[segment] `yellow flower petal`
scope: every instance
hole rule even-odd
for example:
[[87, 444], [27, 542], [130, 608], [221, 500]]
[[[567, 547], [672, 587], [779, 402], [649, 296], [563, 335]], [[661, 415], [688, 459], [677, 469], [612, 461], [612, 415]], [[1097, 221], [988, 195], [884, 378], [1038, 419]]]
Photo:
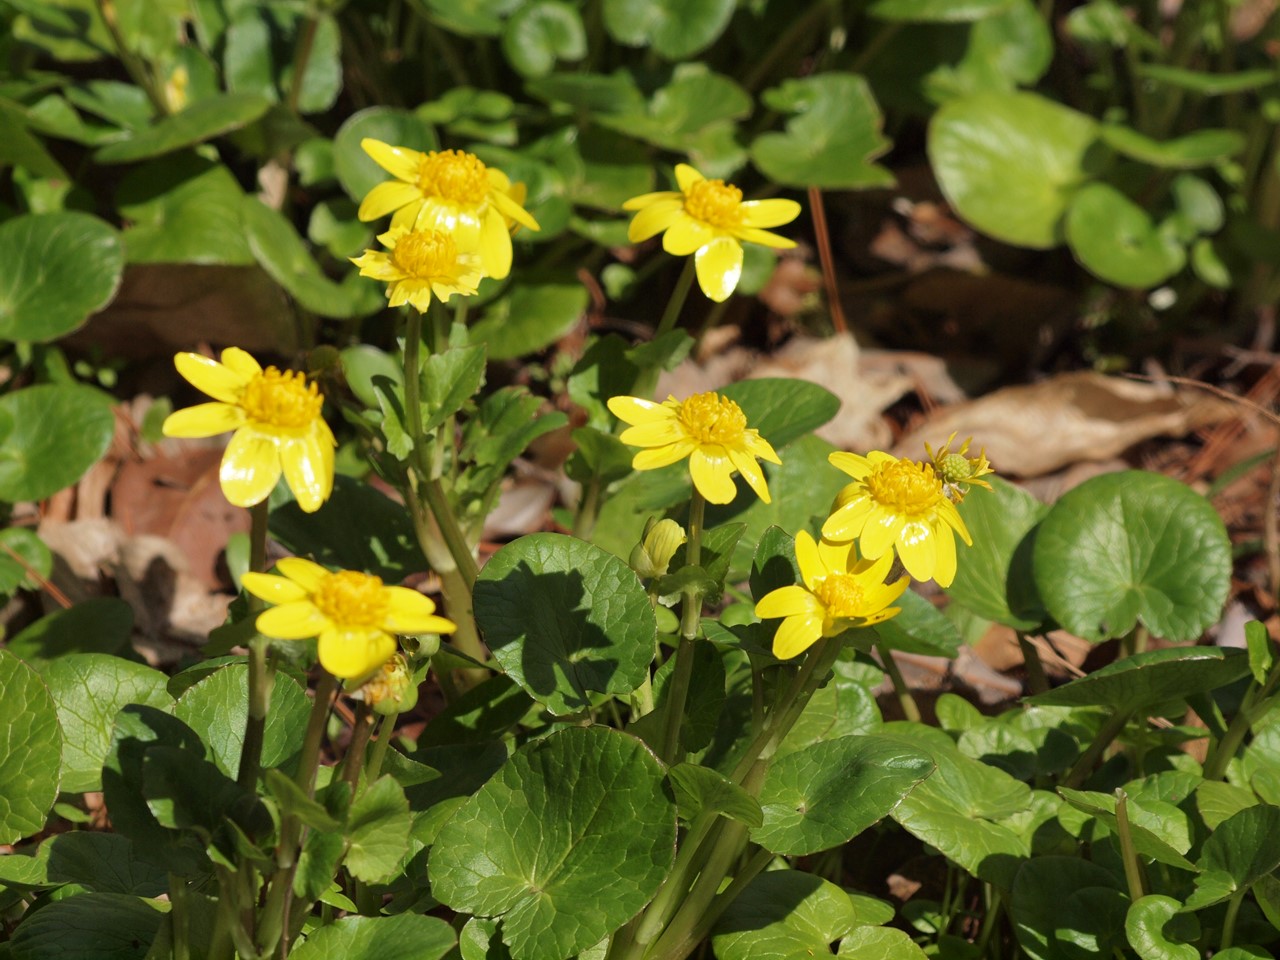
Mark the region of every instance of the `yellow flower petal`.
[[934, 581], [941, 587], [947, 587], [952, 584], [957, 570], [957, 562], [955, 541], [951, 531], [943, 523], [938, 522], [935, 527], [933, 539], [936, 545], [936, 564], [933, 574]]
[[321, 632], [318, 647], [319, 657], [322, 667], [336, 677], [347, 679], [364, 676], [383, 665], [397, 649], [394, 638], [381, 631], [341, 630], [331, 629]]
[[395, 180], [379, 183], [364, 197], [357, 212], [357, 216], [360, 221], [369, 221], [378, 219], [422, 199], [423, 195], [421, 189], [414, 184]]
[[801, 205], [795, 201], [787, 199], [767, 199], [755, 201], [744, 201], [739, 206], [743, 217], [742, 222], [744, 226], [752, 228], [766, 228], [779, 226], [791, 222], [801, 213]]
[[773, 655], [779, 659], [790, 659], [802, 653], [821, 637], [823, 625], [821, 616], [812, 614], [789, 617], [780, 625], [773, 641]]
[[686, 256], [691, 255], [714, 240], [716, 236], [716, 230], [708, 224], [687, 215], [683, 215], [677, 218], [663, 235], [663, 247], [666, 252], [674, 256]]
[[428, 633], [452, 633], [457, 629], [456, 624], [435, 614], [435, 603], [417, 591], [402, 587], [394, 586], [383, 589], [389, 603], [383, 626], [390, 633], [409, 635]]
[[674, 421], [675, 414], [671, 408], [663, 404], [641, 398], [626, 396], [614, 396], [607, 401], [608, 409], [625, 424], [636, 425], [666, 421]]
[[241, 582], [245, 590], [254, 596], [274, 604], [285, 604], [304, 600], [308, 595], [307, 591], [294, 582], [284, 577], [256, 572], [245, 572]]
[[966, 525], [953, 504], [949, 501], [943, 500], [936, 507], [939, 517], [943, 520], [957, 532], [967, 545], [972, 545], [972, 539]]
[[419, 167], [425, 154], [405, 147], [394, 146], [372, 138], [364, 138], [361, 142], [362, 149], [382, 168], [400, 180], [412, 183], [416, 183]]
[[795, 241], [772, 232], [754, 228], [741, 227], [733, 230], [734, 236], [741, 240], [776, 249], [793, 249], [796, 245]]
[[815, 582], [828, 574], [830, 570], [823, 562], [818, 546], [807, 531], [802, 530], [797, 533], [795, 540], [795, 553], [801, 576], [802, 583], [806, 586], [812, 588]]
[[628, 228], [628, 240], [633, 243], [642, 242], [666, 230], [679, 220], [686, 216], [683, 211], [683, 203], [681, 199], [657, 200], [640, 210], [632, 220]]
[[751, 488], [764, 503], [769, 504], [771, 500], [766, 480], [760, 467], [755, 458], [749, 452], [733, 447], [727, 447], [726, 450], [733, 465], [743, 477]]
[[781, 460], [771, 444], [766, 440], [755, 430], [748, 430], [744, 437], [744, 444], [748, 452], [758, 458], [776, 464], [781, 464]]
[[210, 402], [197, 405], [177, 411], [169, 415], [162, 424], [162, 432], [165, 437], [186, 438], [201, 438], [214, 436], [237, 429], [246, 422], [246, 415], [242, 407], [220, 402]]
[[892, 548], [904, 523], [903, 519], [895, 514], [886, 514], [880, 507], [874, 507], [862, 528], [859, 541], [859, 549], [863, 556], [875, 560]]
[[639, 451], [633, 458], [632, 465], [634, 469], [643, 471], [657, 469], [679, 461], [689, 456], [696, 448], [692, 441], [684, 441], [673, 445]]
[[631, 198], [623, 203], [622, 209], [626, 211], [637, 211], [659, 201], [668, 200], [675, 200], [681, 207], [683, 203], [683, 194], [672, 191], [658, 191], [644, 194]]
[[[938, 544], [943, 537], [937, 536], [928, 523], [920, 521], [902, 523], [902, 528], [896, 539], [897, 552], [905, 569], [912, 578], [923, 581], [933, 578], [938, 557]], [[949, 533], [945, 538], [950, 539]]]
[[674, 419], [665, 419], [630, 427], [621, 434], [619, 438], [622, 443], [632, 446], [647, 447], [656, 447], [679, 442], [686, 438], [686, 433]]
[[330, 575], [330, 571], [316, 562], [300, 557], [288, 557], [280, 560], [276, 565], [281, 574], [298, 585], [310, 594], [315, 592], [320, 586], [323, 580]]
[[509, 275], [513, 257], [511, 235], [501, 214], [495, 209], [491, 208], [486, 214], [481, 225], [479, 240], [479, 252], [484, 271], [487, 275], [497, 279], [503, 279]]
[[727, 455], [717, 455], [711, 451], [717, 449], [711, 445], [700, 445], [689, 454], [691, 475], [694, 486], [710, 504], [730, 504], [736, 495], [737, 488], [732, 478], [734, 467]]
[[773, 590], [758, 601], [755, 608], [756, 617], [767, 619], [807, 614], [820, 613], [819, 606], [814, 595], [803, 587], [796, 585], [789, 585]]
[[255, 622], [256, 629], [265, 636], [283, 640], [302, 640], [317, 636], [331, 624], [328, 618], [309, 600], [301, 600], [272, 607], [260, 614]]
[[[833, 571], [844, 572], [860, 572], [855, 567], [856, 553], [853, 542], [837, 543], [823, 538], [818, 544], [817, 548], [823, 567], [829, 572]], [[881, 573], [876, 582], [882, 581], [885, 574]]]
[[318, 431], [313, 430], [301, 437], [284, 439], [280, 447], [280, 457], [286, 482], [304, 513], [313, 513], [321, 507], [332, 491], [333, 481], [332, 448]]
[[281, 475], [280, 457], [275, 441], [270, 437], [243, 427], [235, 433], [224, 454], [219, 473], [221, 487], [227, 500], [237, 506], [247, 507], [255, 505], [268, 497]]
[[389, 254], [379, 251], [367, 250], [360, 257], [350, 258], [351, 262], [359, 268], [360, 275], [384, 282], [393, 282], [406, 278], [404, 272], [392, 262]]
[[681, 163], [676, 165], [675, 170], [675, 175], [680, 191], [684, 194], [688, 194], [691, 188], [696, 184], [706, 179], [702, 174], [690, 165]]
[[839, 508], [826, 519], [821, 532], [823, 537], [839, 542], [849, 541], [860, 535], [868, 519], [874, 510], [874, 503], [864, 496], [856, 499]]
[[419, 198], [413, 202], [400, 208], [393, 213], [390, 224], [393, 229], [402, 229], [407, 231], [413, 228], [426, 204], [425, 199]]
[[829, 455], [828, 459], [831, 464], [855, 479], [864, 479], [871, 471], [873, 465], [867, 458], [856, 454], [844, 452], [834, 452]]
[[[489, 199], [494, 208], [504, 217], [534, 231], [539, 231], [540, 227], [536, 220], [525, 209], [503, 190], [499, 189], [490, 191]], [[500, 172], [490, 168], [490, 175], [497, 174]], [[506, 179], [504, 174], [502, 179]]]
[[222, 364], [243, 378], [246, 382], [263, 373], [263, 368], [253, 356], [243, 349], [236, 347], [228, 347], [221, 352], [220, 357]]
[[719, 237], [696, 252], [695, 257], [696, 272], [700, 287], [707, 297], [716, 302], [723, 302], [733, 293], [741, 276], [743, 259], [742, 247], [737, 240], [730, 237]]
[[218, 400], [232, 404], [239, 403], [249, 378], [215, 360], [193, 353], [186, 352], [175, 355], [175, 367], [186, 380], [202, 392]]

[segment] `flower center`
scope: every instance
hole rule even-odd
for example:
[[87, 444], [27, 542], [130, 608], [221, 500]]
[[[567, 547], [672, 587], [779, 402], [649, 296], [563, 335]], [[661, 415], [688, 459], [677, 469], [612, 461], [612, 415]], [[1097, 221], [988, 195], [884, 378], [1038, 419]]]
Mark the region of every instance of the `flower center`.
[[398, 239], [391, 253], [392, 263], [401, 271], [409, 276], [421, 279], [447, 277], [455, 273], [458, 263], [458, 254], [455, 242], [449, 234], [433, 230], [408, 232]]
[[427, 196], [435, 196], [464, 205], [477, 206], [486, 199], [490, 187], [486, 165], [473, 154], [454, 150], [447, 150], [442, 152], [431, 151], [422, 156], [418, 172], [418, 185]]
[[379, 627], [384, 620], [388, 604], [382, 581], [379, 577], [356, 571], [340, 571], [330, 574], [322, 579], [311, 599], [317, 608], [334, 623], [344, 627], [368, 628]]
[[880, 505], [892, 508], [897, 514], [918, 515], [927, 511], [944, 497], [943, 484], [935, 474], [932, 466], [907, 460], [881, 463], [865, 480], [868, 493]]
[[737, 403], [714, 392], [707, 392], [691, 396], [680, 404], [678, 419], [690, 437], [699, 443], [713, 443], [731, 446], [741, 442], [746, 428], [746, 418]]
[[864, 606], [864, 590], [852, 575], [846, 573], [829, 575], [816, 582], [813, 592], [823, 604], [829, 616], [833, 618], [854, 618], [860, 616]]
[[973, 467], [971, 461], [966, 457], [958, 453], [950, 453], [940, 458], [936, 463], [939, 476], [944, 482], [953, 483], [964, 481], [970, 479], [973, 473]]
[[295, 429], [307, 426], [319, 417], [323, 402], [315, 383], [307, 384], [304, 373], [297, 371], [281, 371], [270, 365], [247, 384], [240, 404], [252, 420], [276, 427]]
[[693, 217], [717, 228], [730, 229], [741, 225], [743, 215], [741, 210], [742, 190], [719, 179], [701, 180], [692, 186], [685, 196], [684, 204], [686, 212]]

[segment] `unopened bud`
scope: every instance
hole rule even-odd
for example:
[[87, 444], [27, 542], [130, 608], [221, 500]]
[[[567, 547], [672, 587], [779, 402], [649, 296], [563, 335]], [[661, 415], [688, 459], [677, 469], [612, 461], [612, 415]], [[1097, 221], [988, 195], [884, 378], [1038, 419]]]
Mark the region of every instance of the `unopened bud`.
[[679, 547], [687, 541], [686, 531], [674, 520], [664, 519], [657, 521], [650, 520], [646, 527], [642, 540], [632, 551], [630, 557], [630, 565], [637, 574], [646, 579], [666, 575], [671, 561]]

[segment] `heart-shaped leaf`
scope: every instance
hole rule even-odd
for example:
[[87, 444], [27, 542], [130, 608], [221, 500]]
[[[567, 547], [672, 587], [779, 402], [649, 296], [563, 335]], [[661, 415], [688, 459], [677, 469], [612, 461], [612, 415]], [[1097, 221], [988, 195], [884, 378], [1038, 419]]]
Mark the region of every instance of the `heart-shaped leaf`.
[[[1162, 895], [1147, 895], [1133, 903], [1128, 910], [1125, 925], [1128, 943], [1143, 960], [1200, 960], [1200, 951], [1190, 942], [1199, 937], [1199, 925], [1193, 914], [1180, 914], [1183, 905], [1173, 898]], [[1171, 929], [1165, 928], [1176, 919]]]
[[579, 61], [586, 53], [586, 35], [581, 15], [575, 7], [561, 0], [536, 0], [519, 8], [507, 22], [502, 38], [502, 47], [509, 63], [522, 75], [528, 77], [542, 76], [550, 73], [558, 61]]
[[929, 955], [903, 930], [880, 926], [858, 926], [842, 939], [837, 956], [852, 958], [876, 957], [880, 960], [925, 960]]
[[10, 844], [39, 831], [58, 794], [60, 762], [63, 739], [53, 698], [38, 673], [7, 650], [0, 650], [0, 691], [5, 707], [0, 724], [0, 843]]
[[1032, 960], [1074, 960], [1057, 943], [1058, 930], [1065, 929], [1062, 923], [1062, 897], [1064, 891], [1106, 887], [1119, 891], [1123, 888], [1122, 881], [1102, 867], [1081, 858], [1050, 855], [1031, 858], [1019, 868], [1013, 882], [1010, 910], [1019, 944]]
[[360, 145], [363, 139], [369, 138], [419, 151], [429, 151], [439, 148], [434, 129], [411, 112], [388, 107], [376, 106], [364, 109], [350, 116], [342, 125], [333, 139], [335, 171], [341, 185], [351, 199], [358, 203], [379, 183], [392, 179], [391, 175], [368, 156]]
[[830, 955], [829, 945], [855, 930], [859, 922], [850, 897], [838, 886], [812, 874], [786, 869], [762, 873], [754, 879], [729, 906], [714, 928], [713, 945], [718, 960], [769, 960]]
[[117, 194], [117, 209], [131, 224], [123, 236], [129, 263], [194, 263], [249, 265], [255, 262], [241, 226], [240, 210], [244, 192], [227, 167], [189, 152], [143, 165], [123, 180]]
[[1053, 506], [1039, 527], [1033, 553], [1034, 578], [1047, 610], [1065, 629], [1095, 642], [1126, 635], [1139, 620], [1158, 636], [1177, 641], [1194, 640], [1219, 617], [1227, 594], [1232, 563], [1231, 546], [1223, 523], [1209, 502], [1176, 479], [1144, 471], [1124, 471], [1095, 477], [1068, 492]]
[[42, 499], [76, 482], [107, 450], [114, 432], [115, 422], [107, 397], [95, 389], [77, 385], [41, 384], [11, 392], [0, 398], [0, 499], [11, 502]]
[[439, 960], [455, 945], [457, 938], [448, 923], [437, 918], [413, 914], [401, 914], [387, 917], [349, 916], [313, 931], [304, 942], [290, 951], [290, 956], [299, 960]]
[[14, 960], [56, 960], [73, 957], [92, 957], [96, 960], [143, 960], [165, 917], [156, 904], [137, 897], [111, 893], [83, 893], [49, 903], [39, 910], [30, 912], [13, 934], [9, 945]]
[[1222, 901], [1249, 887], [1261, 877], [1271, 874], [1280, 864], [1280, 807], [1260, 804], [1243, 809], [1219, 825], [1205, 843], [1197, 864], [1201, 872], [1197, 879], [1197, 889], [1185, 903], [1187, 909], [1196, 910]]
[[1107, 183], [1091, 183], [1080, 189], [1071, 202], [1065, 222], [1066, 239], [1075, 255], [1084, 266], [1101, 279], [1124, 287], [1147, 288], [1159, 284], [1180, 270], [1185, 263], [1185, 251], [1172, 232], [1155, 225], [1146, 211]]

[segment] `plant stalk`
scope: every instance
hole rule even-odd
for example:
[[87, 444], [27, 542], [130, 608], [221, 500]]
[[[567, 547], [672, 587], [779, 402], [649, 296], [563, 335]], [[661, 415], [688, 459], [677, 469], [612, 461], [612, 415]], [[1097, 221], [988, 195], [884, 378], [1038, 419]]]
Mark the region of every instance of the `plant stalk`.
[[[702, 609], [702, 593], [699, 588], [691, 587], [685, 591], [682, 602], [681, 623], [681, 638], [677, 649], [675, 665], [668, 690], [662, 753], [661, 758], [668, 764], [678, 763], [681, 759], [680, 730], [692, 676], [694, 648], [699, 628]], [[687, 534], [686, 564], [693, 567], [699, 564], [705, 512], [705, 499], [695, 487], [690, 504]]]

